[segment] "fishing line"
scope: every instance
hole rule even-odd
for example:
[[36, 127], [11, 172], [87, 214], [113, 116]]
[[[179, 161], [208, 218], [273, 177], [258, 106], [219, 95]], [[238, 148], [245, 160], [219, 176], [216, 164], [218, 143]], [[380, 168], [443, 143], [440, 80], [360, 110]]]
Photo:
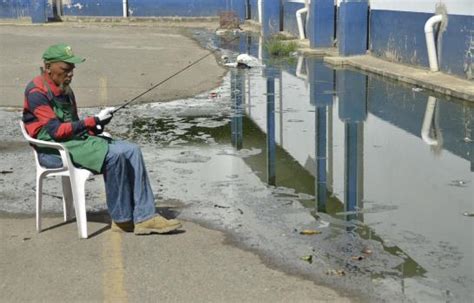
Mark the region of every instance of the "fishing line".
[[[115, 109], [112, 113], [114, 113], [130, 104], [142, 96], [146, 94], [174, 77], [188, 69], [209, 56], [220, 50], [220, 48], [216, 48], [216, 49], [207, 54], [195, 61], [176, 72], [165, 79], [154, 85], [150, 88], [148, 89], [136, 96], [132, 99], [126, 102]], [[241, 37], [240, 36], [239, 34], [238, 36], [229, 41], [228, 43], [232, 42], [237, 39]]]

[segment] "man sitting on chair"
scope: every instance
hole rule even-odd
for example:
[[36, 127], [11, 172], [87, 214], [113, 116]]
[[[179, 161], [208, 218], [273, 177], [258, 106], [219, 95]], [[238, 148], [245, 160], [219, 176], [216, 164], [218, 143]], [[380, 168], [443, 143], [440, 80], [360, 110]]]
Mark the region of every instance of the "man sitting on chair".
[[[94, 116], [86, 117], [82, 120], [78, 118], [75, 96], [69, 85], [72, 79], [75, 65], [86, 60], [74, 55], [70, 46], [63, 44], [57, 44], [49, 47], [43, 54], [44, 66], [43, 73], [32, 80], [26, 87], [23, 114], [23, 121], [29, 135], [40, 140], [60, 142], [66, 146], [75, 165], [104, 175], [108, 211], [112, 219], [112, 230], [117, 231], [133, 232], [137, 234], [166, 233], [180, 228], [181, 224], [178, 220], [172, 219], [168, 220], [156, 214], [154, 196], [150, 185], [141, 151], [137, 145], [124, 141], [109, 139], [99, 135], [103, 130], [104, 126], [110, 122], [115, 108], [111, 107], [104, 109]], [[62, 167], [61, 157], [53, 149], [38, 149], [39, 159], [41, 165], [48, 168]]]

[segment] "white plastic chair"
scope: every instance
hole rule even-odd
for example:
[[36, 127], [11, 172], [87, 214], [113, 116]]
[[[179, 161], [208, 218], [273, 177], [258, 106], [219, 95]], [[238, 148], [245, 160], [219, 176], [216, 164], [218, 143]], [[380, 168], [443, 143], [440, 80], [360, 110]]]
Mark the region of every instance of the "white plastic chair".
[[73, 165], [66, 147], [59, 143], [39, 140], [29, 136], [22, 121], [20, 121], [21, 130], [23, 135], [30, 144], [35, 146], [52, 148], [59, 151], [63, 165], [61, 168], [45, 168], [40, 165], [36, 149], [32, 145], [36, 164], [36, 230], [41, 233], [42, 188], [43, 178], [50, 176], [61, 176], [63, 193], [63, 204], [64, 222], [73, 218], [72, 213], [72, 209], [74, 205], [79, 236], [81, 238], [88, 238], [87, 227], [86, 207], [85, 202], [85, 182], [90, 178], [92, 174], [89, 170], [77, 168]]

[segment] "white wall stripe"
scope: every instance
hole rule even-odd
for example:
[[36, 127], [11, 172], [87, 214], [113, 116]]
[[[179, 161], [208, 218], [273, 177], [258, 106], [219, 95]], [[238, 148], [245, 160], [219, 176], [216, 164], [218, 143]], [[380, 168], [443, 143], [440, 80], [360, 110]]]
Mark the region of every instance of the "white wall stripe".
[[370, 5], [372, 10], [382, 10], [399, 11], [412, 12], [435, 13], [436, 3], [443, 3], [447, 8], [448, 14], [463, 15], [474, 16], [474, 0], [441, 0], [443, 1], [435, 0], [370, 0]]

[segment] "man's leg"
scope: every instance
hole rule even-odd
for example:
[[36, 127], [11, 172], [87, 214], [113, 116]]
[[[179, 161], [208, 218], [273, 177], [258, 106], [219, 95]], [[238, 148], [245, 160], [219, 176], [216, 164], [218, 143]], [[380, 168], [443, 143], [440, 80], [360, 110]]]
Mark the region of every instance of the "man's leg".
[[155, 216], [155, 208], [153, 195], [146, 172], [140, 149], [136, 145], [123, 141], [113, 141], [109, 146], [104, 165], [104, 178], [106, 187], [107, 203], [110, 214], [114, 222], [120, 223], [129, 221], [140, 222], [151, 218]]
[[119, 228], [125, 231], [131, 231], [129, 224], [116, 224], [132, 221], [132, 219], [135, 224], [134, 230], [135, 234], [148, 234], [153, 232], [164, 233], [174, 230], [182, 226], [178, 220], [167, 220], [159, 216], [155, 215], [155, 206], [154, 199], [140, 148], [136, 145], [125, 141], [114, 141], [109, 146], [109, 151], [106, 157], [104, 178], [106, 183], [107, 201], [109, 212], [113, 220], [115, 227]]

